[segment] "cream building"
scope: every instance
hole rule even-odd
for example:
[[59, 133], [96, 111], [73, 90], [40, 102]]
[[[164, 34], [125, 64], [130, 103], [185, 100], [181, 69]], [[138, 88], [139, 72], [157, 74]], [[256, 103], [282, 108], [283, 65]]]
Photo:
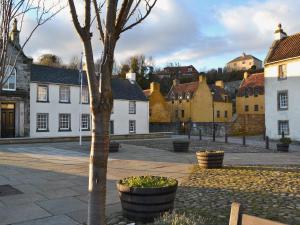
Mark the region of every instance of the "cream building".
[[251, 55], [248, 55], [244, 53], [240, 56], [234, 59], [227, 63], [226, 68], [227, 72], [238, 71], [243, 71], [248, 70], [254, 67], [257, 69], [261, 69], [262, 67], [262, 61], [255, 57]]

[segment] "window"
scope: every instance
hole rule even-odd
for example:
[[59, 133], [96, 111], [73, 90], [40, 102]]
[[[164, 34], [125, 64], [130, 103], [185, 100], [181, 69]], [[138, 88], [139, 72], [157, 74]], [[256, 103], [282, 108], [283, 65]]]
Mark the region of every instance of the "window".
[[149, 111], [149, 115], [151, 118], [152, 114], [152, 109], [150, 107]]
[[245, 61], [242, 61], [242, 64], [245, 64]]
[[90, 129], [90, 115], [88, 114], [82, 114], [81, 117], [81, 129], [87, 131], [91, 130]]
[[136, 114], [136, 102], [134, 101], [129, 101], [129, 114]]
[[224, 95], [224, 101], [227, 102], [228, 100], [228, 96], [226, 95]]
[[89, 102], [89, 95], [88, 88], [87, 87], [83, 87], [82, 90], [81, 99], [81, 103], [84, 104], [88, 104]]
[[220, 118], [220, 112], [221, 111], [217, 110], [217, 118]]
[[109, 132], [110, 134], [114, 134], [114, 122], [112, 119], [109, 124]]
[[16, 70], [12, 65], [11, 67], [10, 65], [5, 68], [5, 74], [4, 81], [5, 83], [3, 85], [2, 90], [11, 91], [15, 91], [16, 89]]
[[59, 89], [59, 102], [62, 103], [70, 103], [70, 87], [66, 86], [60, 86]]
[[245, 97], [248, 98], [249, 96], [249, 92], [248, 88], [245, 88], [244, 93], [245, 93]]
[[227, 118], [228, 116], [228, 111], [226, 109], [224, 112], [224, 117]]
[[249, 106], [247, 105], [245, 105], [245, 112], [248, 112], [249, 110]]
[[178, 118], [178, 110], [175, 110], [175, 118]]
[[46, 85], [38, 85], [37, 90], [37, 101], [40, 102], [47, 102], [49, 101], [48, 94], [48, 86]]
[[184, 114], [184, 110], [181, 110], [181, 117], [184, 118], [185, 112]]
[[254, 105], [254, 111], [259, 111], [259, 106], [258, 105]]
[[59, 131], [71, 131], [71, 114], [59, 114]]
[[136, 121], [134, 120], [130, 120], [129, 123], [129, 133], [135, 133], [136, 131]]
[[260, 88], [256, 87], [254, 89], [254, 97], [257, 97], [259, 94], [259, 89]]
[[288, 79], [287, 78], [287, 68], [286, 64], [281, 64], [283, 65], [279, 65], [278, 68], [278, 80]]
[[282, 135], [283, 132], [284, 134], [285, 135], [289, 135], [289, 121], [287, 120], [279, 120], [278, 123], [278, 135]]
[[278, 110], [287, 110], [288, 108], [288, 91], [282, 91], [278, 92]]
[[48, 127], [49, 121], [49, 117], [47, 113], [37, 113], [36, 120], [36, 131], [39, 132], [48, 132], [49, 130], [49, 125]]
[[188, 70], [188, 72], [192, 72], [193, 69], [189, 67]]

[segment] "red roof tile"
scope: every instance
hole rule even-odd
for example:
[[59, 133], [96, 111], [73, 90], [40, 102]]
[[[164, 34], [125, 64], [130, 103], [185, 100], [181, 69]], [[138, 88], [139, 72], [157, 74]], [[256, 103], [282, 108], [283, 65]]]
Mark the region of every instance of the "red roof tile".
[[145, 89], [147, 90], [143, 90], [144, 95], [148, 98], [150, 96], [151, 92], [151, 90], [149, 89]]
[[300, 33], [296, 33], [298, 34], [295, 34], [274, 42], [265, 61], [265, 63], [270, 63], [286, 59], [300, 56]]

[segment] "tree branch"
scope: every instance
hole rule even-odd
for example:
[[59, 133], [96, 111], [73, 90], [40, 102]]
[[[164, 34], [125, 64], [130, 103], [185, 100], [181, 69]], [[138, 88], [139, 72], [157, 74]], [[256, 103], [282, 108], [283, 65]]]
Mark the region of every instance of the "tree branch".
[[70, 11], [74, 25], [76, 30], [82, 39], [84, 35], [83, 34], [83, 29], [80, 24], [78, 18], [78, 17], [74, 3], [74, 1], [72, 0], [68, 0], [69, 5], [70, 9]]
[[100, 7], [98, 7], [97, 0], [93, 0], [94, 9], [95, 11], [95, 15], [97, 22], [97, 26], [100, 33], [100, 40], [103, 40], [101, 41], [103, 45], [104, 43], [104, 34], [102, 25], [101, 21], [100, 12], [101, 14], [101, 9], [103, 6], [105, 2], [104, 0], [104, 2], [101, 6], [100, 4]]

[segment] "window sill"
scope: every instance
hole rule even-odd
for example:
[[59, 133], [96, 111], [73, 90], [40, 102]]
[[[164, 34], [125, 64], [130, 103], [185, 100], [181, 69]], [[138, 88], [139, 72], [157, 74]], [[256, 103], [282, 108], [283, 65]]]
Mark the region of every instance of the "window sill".
[[287, 80], [287, 77], [283, 78], [278, 78], [278, 81], [282, 81]]
[[71, 102], [63, 102], [59, 101], [60, 104], [71, 104]]
[[278, 108], [278, 111], [288, 111], [288, 108]]
[[63, 130], [59, 129], [58, 132], [72, 132], [72, 130], [71, 129], [67, 130]]
[[38, 130], [37, 128], [36, 132], [49, 132], [49, 130]]
[[81, 129], [81, 131], [90, 131], [90, 129]]
[[40, 103], [49, 103], [49, 100], [45, 101], [36, 100], [38, 101], [35, 102]]

